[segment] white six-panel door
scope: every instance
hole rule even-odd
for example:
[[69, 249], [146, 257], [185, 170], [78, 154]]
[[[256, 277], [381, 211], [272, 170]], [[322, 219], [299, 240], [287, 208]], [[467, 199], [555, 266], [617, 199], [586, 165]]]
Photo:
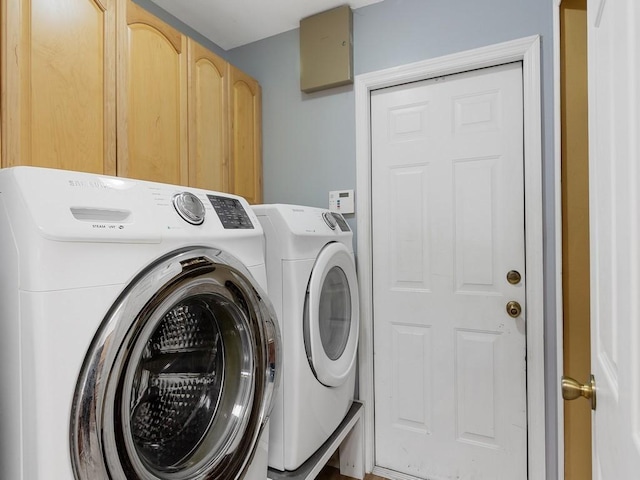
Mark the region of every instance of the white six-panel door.
[[[433, 479], [470, 478], [477, 480], [524, 480], [527, 476], [526, 357], [525, 323], [526, 319], [524, 233], [522, 68], [520, 62], [376, 91], [371, 94], [374, 352], [375, 390], [375, 464], [411, 476]], [[505, 309], [510, 300], [520, 303], [523, 312], [513, 319]], [[509, 284], [506, 273], [513, 270], [522, 275], [520, 283]]]
[[591, 267], [591, 353], [592, 372], [596, 378], [597, 405], [593, 419], [593, 475], [595, 480], [640, 479], [640, 189], [640, 2], [636, 0], [588, 0], [589, 128]]

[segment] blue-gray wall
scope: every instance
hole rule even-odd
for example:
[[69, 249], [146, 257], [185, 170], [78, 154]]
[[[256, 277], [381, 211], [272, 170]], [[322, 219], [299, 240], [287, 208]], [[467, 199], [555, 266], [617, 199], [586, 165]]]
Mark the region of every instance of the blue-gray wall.
[[[545, 324], [547, 404], [547, 480], [557, 479], [557, 409], [555, 283], [554, 168], [553, 83], [553, 0], [385, 0], [380, 3], [354, 10], [354, 69], [355, 75], [533, 35], [540, 35], [542, 47], [543, 179], [545, 267]], [[228, 51], [229, 61], [256, 78], [263, 87], [263, 134], [264, 202], [282, 202], [327, 207], [329, 190], [356, 188], [355, 145], [355, 95], [351, 86], [310, 94], [303, 94], [299, 88], [299, 32], [295, 30]], [[354, 228], [356, 219], [349, 217], [349, 222]]]

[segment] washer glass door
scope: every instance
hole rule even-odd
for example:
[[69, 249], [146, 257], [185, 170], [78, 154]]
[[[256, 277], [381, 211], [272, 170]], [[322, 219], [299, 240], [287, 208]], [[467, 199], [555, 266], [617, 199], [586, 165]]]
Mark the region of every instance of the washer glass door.
[[316, 377], [323, 385], [335, 387], [342, 385], [354, 366], [358, 342], [359, 320], [358, 293], [355, 266], [352, 256], [342, 243], [330, 243], [322, 249], [317, 258], [310, 277], [305, 302], [303, 325], [307, 357]]
[[278, 335], [273, 308], [245, 268], [231, 256], [207, 248], [194, 251], [183, 251], [161, 260], [132, 283], [109, 313], [89, 352], [79, 381], [74, 404], [72, 431], [74, 467], [79, 479], [110, 478], [148, 479], [240, 478], [249, 464], [270, 409], [278, 359]]

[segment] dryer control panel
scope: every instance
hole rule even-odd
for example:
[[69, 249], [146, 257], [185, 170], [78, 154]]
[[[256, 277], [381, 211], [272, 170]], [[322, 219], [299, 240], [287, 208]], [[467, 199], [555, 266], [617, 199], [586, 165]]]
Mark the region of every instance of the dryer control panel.
[[332, 212], [332, 214], [342, 232], [350, 232], [351, 230], [344, 218], [340, 213], [338, 213]]

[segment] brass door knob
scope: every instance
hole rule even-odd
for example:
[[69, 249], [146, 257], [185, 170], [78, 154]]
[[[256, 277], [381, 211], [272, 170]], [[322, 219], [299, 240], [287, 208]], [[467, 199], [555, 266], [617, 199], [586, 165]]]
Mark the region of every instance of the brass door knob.
[[563, 376], [561, 382], [562, 395], [564, 400], [574, 400], [578, 398], [583, 397], [590, 400], [592, 410], [596, 410], [596, 390], [595, 379], [593, 375], [591, 375], [589, 384], [582, 384], [572, 378], [567, 376]]
[[516, 301], [509, 301], [506, 305], [506, 310], [510, 317], [516, 318], [520, 316], [522, 311], [522, 308], [520, 304]]
[[515, 285], [519, 284], [521, 281], [521, 275], [518, 271], [514, 270], [511, 270], [507, 273], [506, 278], [509, 284]]

